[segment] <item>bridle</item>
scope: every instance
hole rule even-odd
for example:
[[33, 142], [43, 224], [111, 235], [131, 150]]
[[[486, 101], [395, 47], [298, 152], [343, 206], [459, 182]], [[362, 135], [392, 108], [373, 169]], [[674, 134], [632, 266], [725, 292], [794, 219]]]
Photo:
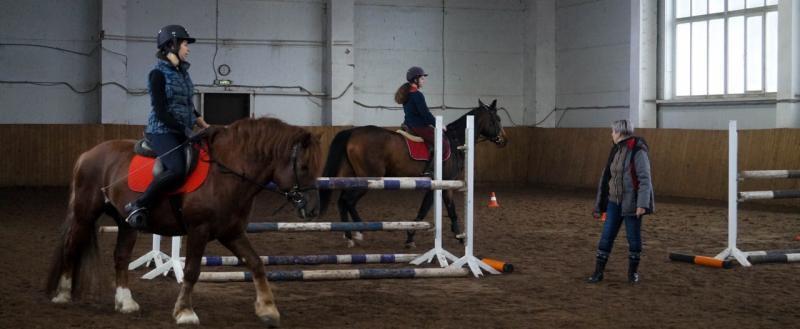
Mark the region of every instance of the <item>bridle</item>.
[[299, 143], [293, 145], [291, 155], [292, 167], [294, 179], [294, 183], [291, 189], [286, 192], [282, 192], [289, 202], [293, 204], [295, 208], [299, 210], [304, 218], [305, 216], [305, 208], [308, 201], [305, 197], [305, 192], [317, 190], [317, 185], [301, 187], [299, 184], [300, 181], [297, 168], [297, 163]]
[[[298, 143], [294, 144], [292, 148], [291, 158], [294, 182], [291, 188], [285, 191], [281, 190], [272, 182], [261, 183], [249, 177], [244, 173], [238, 172], [225, 165], [213, 157], [211, 153], [210, 145], [206, 142], [206, 146], [209, 152], [209, 162], [217, 165], [221, 168], [221, 172], [225, 174], [230, 174], [259, 187], [261, 190], [265, 190], [282, 195], [286, 198], [287, 203], [291, 203], [294, 207], [300, 211], [302, 216], [305, 217], [305, 208], [308, 202], [304, 193], [308, 191], [317, 190], [317, 186], [300, 186], [300, 181], [297, 166], [298, 151], [300, 144]], [[276, 213], [285, 207], [285, 204], [276, 210]]]
[[[502, 145], [502, 144], [504, 140], [503, 136], [505, 135], [505, 131], [502, 125], [498, 132], [494, 137], [486, 137], [482, 134], [479, 135], [478, 139], [475, 143], [477, 144], [485, 141], [489, 141], [497, 145]], [[487, 111], [491, 112], [492, 111], [488, 108], [484, 104], [482, 108], [483, 108]]]

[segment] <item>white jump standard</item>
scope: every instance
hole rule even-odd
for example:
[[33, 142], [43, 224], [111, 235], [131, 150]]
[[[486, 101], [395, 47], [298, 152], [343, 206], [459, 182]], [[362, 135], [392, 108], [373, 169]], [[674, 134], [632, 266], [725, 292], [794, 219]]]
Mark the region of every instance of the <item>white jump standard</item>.
[[738, 210], [738, 202], [754, 200], [789, 198], [800, 198], [800, 190], [776, 191], [760, 191], [738, 192], [738, 181], [746, 179], [767, 179], [790, 178], [800, 178], [800, 170], [766, 170], [744, 171], [739, 175], [737, 166], [738, 154], [738, 138], [737, 123], [734, 119], [729, 124], [729, 134], [728, 205], [728, 247], [716, 256], [715, 259], [726, 260], [732, 258], [736, 259], [742, 266], [749, 267], [752, 263], [787, 262], [800, 261], [800, 254], [793, 250], [781, 251], [762, 251], [744, 252], [737, 248]]
[[[293, 256], [262, 256], [263, 263], [298, 264], [315, 264], [370, 263], [410, 262], [416, 265], [437, 259], [440, 268], [324, 270], [310, 271], [277, 271], [268, 273], [268, 281], [300, 280], [326, 280], [439, 277], [465, 276], [471, 272], [476, 277], [483, 275], [482, 269], [493, 274], [501, 274], [473, 255], [474, 237], [473, 213], [475, 132], [474, 117], [467, 116], [465, 145], [457, 147], [466, 152], [465, 181], [451, 180], [442, 180], [442, 117], [436, 116], [434, 179], [423, 177], [385, 177], [363, 178], [320, 177], [316, 182], [319, 189], [373, 189], [396, 190], [403, 189], [434, 190], [435, 222], [434, 248], [422, 255], [409, 254], [361, 255]], [[374, 231], [411, 230], [424, 230], [432, 228], [429, 222], [351, 222], [317, 223], [250, 223], [247, 228], [247, 233], [272, 232]], [[442, 248], [442, 189], [460, 189], [465, 191], [465, 209], [466, 233], [465, 256], [459, 258]], [[151, 279], [174, 268], [178, 282], [182, 281], [182, 259], [179, 254], [180, 237], [173, 237], [172, 255], [165, 261], [163, 254], [159, 254], [161, 264], [154, 270], [142, 277]], [[199, 281], [225, 282], [250, 280], [247, 272], [201, 272]], [[241, 265], [240, 260], [235, 257], [203, 257], [203, 265]], [[118, 227], [101, 227], [99, 232], [116, 232]], [[154, 236], [154, 252], [159, 249]], [[145, 262], [136, 262], [139, 266]]]

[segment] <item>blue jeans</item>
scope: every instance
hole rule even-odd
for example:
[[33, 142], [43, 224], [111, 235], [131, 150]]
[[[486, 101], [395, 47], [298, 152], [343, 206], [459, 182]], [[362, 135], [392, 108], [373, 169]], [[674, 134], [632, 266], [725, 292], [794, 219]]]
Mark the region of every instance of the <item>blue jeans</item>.
[[611, 253], [615, 239], [623, 222], [625, 223], [626, 231], [630, 254], [637, 257], [642, 250], [641, 229], [641, 225], [642, 219], [635, 216], [621, 216], [621, 205], [609, 201], [606, 212], [606, 219], [598, 247], [598, 252], [607, 255]]

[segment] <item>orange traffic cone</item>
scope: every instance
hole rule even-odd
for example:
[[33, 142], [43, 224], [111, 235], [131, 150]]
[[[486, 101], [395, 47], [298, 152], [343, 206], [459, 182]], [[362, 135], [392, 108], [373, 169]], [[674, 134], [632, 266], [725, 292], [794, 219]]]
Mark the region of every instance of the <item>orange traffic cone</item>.
[[488, 205], [489, 208], [499, 208], [500, 206], [497, 201], [497, 199], [495, 195], [495, 192], [491, 192], [490, 201]]

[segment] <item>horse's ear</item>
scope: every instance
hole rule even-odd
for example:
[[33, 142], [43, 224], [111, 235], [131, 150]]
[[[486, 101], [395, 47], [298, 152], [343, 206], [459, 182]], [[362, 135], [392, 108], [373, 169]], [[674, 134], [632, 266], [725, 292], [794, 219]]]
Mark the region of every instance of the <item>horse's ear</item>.
[[496, 109], [496, 105], [497, 101], [498, 100], [494, 99], [490, 106], [491, 109]]
[[485, 107], [485, 105], [480, 98], [478, 99], [479, 107]]

